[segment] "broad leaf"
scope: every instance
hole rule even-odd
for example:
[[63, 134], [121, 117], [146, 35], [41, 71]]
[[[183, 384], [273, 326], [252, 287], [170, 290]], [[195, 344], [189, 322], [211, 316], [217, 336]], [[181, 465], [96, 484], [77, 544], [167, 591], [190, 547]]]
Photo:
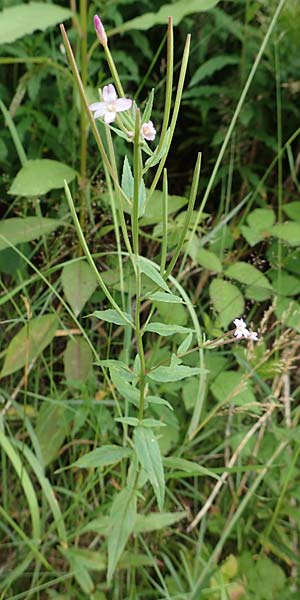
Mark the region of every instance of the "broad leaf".
[[44, 159], [37, 159], [33, 160], [28, 160], [18, 173], [13, 182], [8, 192], [10, 195], [27, 196], [37, 196], [48, 193], [50, 190], [64, 187], [64, 179], [68, 183], [74, 179], [76, 175], [76, 171], [72, 168], [65, 164], [54, 160]]
[[300, 224], [295, 222], [285, 222], [287, 223], [282, 223], [274, 225], [271, 230], [272, 235], [282, 240], [287, 242], [290, 246], [296, 246], [300, 245]]
[[41, 353], [52, 340], [58, 325], [58, 319], [56, 314], [49, 314], [31, 319], [26, 325], [22, 327], [18, 333], [13, 337], [8, 346], [5, 356], [4, 364], [1, 372], [0, 377], [6, 376], [18, 370], [28, 364]]
[[219, 314], [220, 320], [223, 327], [225, 328], [232, 322], [234, 318], [239, 317], [244, 311], [244, 300], [240, 291], [237, 287], [230, 283], [221, 279], [214, 279], [210, 285], [209, 290], [210, 298], [215, 309]]
[[5, 219], [0, 222], [0, 250], [10, 247], [10, 244], [15, 245], [26, 242], [29, 242], [42, 236], [42, 235], [46, 235], [54, 231], [60, 226], [65, 224], [63, 222], [56, 219], [51, 219], [39, 217], [31, 217], [19, 218], [13, 218]]
[[[146, 203], [145, 216], [141, 220], [141, 225], [147, 225], [159, 223], [161, 222], [163, 214], [163, 191], [155, 190], [148, 201], [146, 198]], [[175, 195], [168, 195], [168, 216], [176, 212], [188, 203], [188, 199], [187, 198]]]
[[225, 271], [225, 275], [230, 278], [234, 279], [242, 283], [270, 289], [272, 287], [266, 276], [262, 273], [254, 266], [245, 262], [238, 261], [232, 265]]
[[86, 341], [80, 337], [68, 341], [64, 354], [64, 365], [65, 375], [68, 382], [80, 382], [84, 383], [89, 377], [91, 373], [93, 361], [93, 355], [90, 347]]
[[299, 200], [287, 204], [282, 207], [284, 212], [287, 216], [289, 218], [296, 221], [300, 222], [300, 202]]
[[220, 402], [227, 401], [236, 405], [240, 405], [251, 404], [255, 405], [256, 399], [249, 381], [242, 381], [242, 376], [241, 372], [233, 371], [226, 371], [221, 373], [220, 373], [210, 387], [211, 390], [216, 399]]
[[97, 287], [97, 279], [95, 274], [87, 262], [82, 260], [68, 264], [64, 266], [61, 275], [63, 290], [67, 300], [76, 316], [80, 313], [85, 304], [89, 299]]
[[110, 528], [108, 540], [108, 569], [107, 576], [108, 582], [110, 582], [116, 566], [131, 533], [133, 532], [136, 520], [136, 492], [131, 488], [124, 488], [120, 493], [116, 495], [112, 504], [110, 512]]
[[118, 463], [124, 458], [130, 457], [132, 453], [131, 449], [115, 445], [107, 445], [96, 449], [86, 454], [78, 459], [73, 465], [82, 468], [98, 468]]
[[73, 13], [69, 9], [60, 7], [59, 5], [37, 2], [31, 2], [27, 4], [22, 3], [15, 6], [8, 7], [1, 11], [0, 26], [0, 44], [13, 42], [27, 34], [31, 34], [36, 30], [46, 30], [48, 27], [56, 25], [71, 17]]
[[220, 260], [216, 254], [203, 248], [200, 248], [196, 251], [195, 262], [201, 265], [206, 269], [215, 272], [222, 272], [222, 265]]
[[158, 442], [152, 430], [144, 427], [136, 427], [134, 431], [134, 439], [135, 447], [138, 459], [145, 471], [153, 487], [157, 500], [160, 511], [163, 507], [165, 487], [163, 467], [161, 454]]
[[121, 25], [116, 31], [121, 32], [134, 29], [143, 30], [147, 30], [156, 25], [161, 24], [165, 25], [168, 21], [168, 18], [171, 14], [173, 18], [173, 24], [176, 25], [187, 15], [200, 12], [205, 11], [215, 6], [219, 0], [189, 0], [189, 3], [184, 0], [180, 0], [172, 4], [164, 4], [156, 13], [152, 12], [143, 15], [130, 20]]

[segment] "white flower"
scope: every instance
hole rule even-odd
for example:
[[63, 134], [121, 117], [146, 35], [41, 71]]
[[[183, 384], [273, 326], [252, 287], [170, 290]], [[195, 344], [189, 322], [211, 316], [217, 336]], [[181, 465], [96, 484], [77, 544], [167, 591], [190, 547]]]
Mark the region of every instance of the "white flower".
[[112, 84], [107, 85], [109, 86], [104, 86], [102, 94], [103, 101], [94, 103], [89, 106], [89, 108], [94, 114], [94, 118], [96, 119], [99, 117], [104, 117], [105, 123], [110, 124], [116, 119], [117, 113], [130, 109], [132, 104], [132, 100], [125, 98], [118, 98], [115, 88]]
[[256, 341], [258, 341], [258, 333], [256, 332], [249, 332], [249, 339]]
[[235, 333], [234, 331], [234, 336], [238, 338], [247, 337], [247, 339], [250, 335], [250, 333], [247, 328], [245, 321], [242, 319], [235, 319], [233, 322], [236, 328]]
[[141, 134], [145, 140], [152, 141], [154, 140], [156, 135], [156, 131], [154, 127], [153, 123], [151, 120], [142, 124], [141, 130]]

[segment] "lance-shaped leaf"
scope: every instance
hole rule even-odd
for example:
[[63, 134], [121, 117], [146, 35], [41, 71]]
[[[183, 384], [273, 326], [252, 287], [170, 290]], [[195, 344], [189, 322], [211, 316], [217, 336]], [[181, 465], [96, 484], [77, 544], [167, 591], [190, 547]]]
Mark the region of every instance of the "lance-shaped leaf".
[[76, 466], [80, 468], [98, 468], [118, 463], [124, 458], [131, 456], [132, 452], [131, 448], [127, 448], [115, 445], [105, 445], [90, 452], [79, 458], [74, 464]]
[[130, 536], [134, 529], [137, 515], [136, 508], [136, 492], [132, 488], [128, 487], [122, 490], [115, 498], [112, 504], [110, 514], [110, 527], [108, 541], [108, 569], [107, 576], [108, 582], [110, 582], [119, 559]]
[[145, 471], [153, 487], [157, 500], [160, 511], [163, 507], [165, 489], [164, 474], [161, 453], [158, 442], [152, 429], [138, 426], [134, 431], [134, 437], [135, 447], [138, 459]]
[[27, 324], [23, 326], [17, 334], [13, 337], [8, 346], [6, 353], [3, 367], [1, 372], [0, 377], [6, 376], [14, 372], [28, 364], [41, 353], [52, 340], [55, 334], [58, 323], [58, 319], [56, 314], [49, 314], [31, 319]]

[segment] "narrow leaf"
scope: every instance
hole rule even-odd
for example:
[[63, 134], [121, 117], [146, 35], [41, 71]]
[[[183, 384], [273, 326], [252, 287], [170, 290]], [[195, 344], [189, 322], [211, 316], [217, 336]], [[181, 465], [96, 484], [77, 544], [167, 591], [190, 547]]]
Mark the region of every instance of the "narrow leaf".
[[176, 365], [167, 367], [162, 366], [158, 367], [150, 371], [147, 375], [152, 380], [160, 382], [168, 382], [177, 381], [203, 373], [203, 369], [196, 367], [191, 367], [183, 365]]
[[49, 314], [31, 319], [12, 339], [9, 344], [6, 352], [4, 364], [1, 372], [0, 377], [6, 376], [14, 372], [28, 364], [41, 353], [52, 340], [58, 325], [58, 319], [56, 314]]
[[[128, 322], [124, 319], [122, 317], [116, 310], [112, 309], [108, 309], [106, 310], [98, 310], [91, 314], [90, 316], [94, 316], [98, 319], [111, 323], [124, 326], [124, 325], [128, 325]], [[133, 326], [131, 314], [124, 313], [127, 318], [131, 321], [131, 322]]]
[[154, 323], [150, 323], [146, 326], [145, 331], [153, 332], [158, 334], [162, 336], [168, 336], [176, 334], [185, 334], [194, 333], [192, 332], [194, 331], [189, 328], [178, 325], [171, 325], [162, 323], [158, 323], [152, 322]]
[[108, 539], [108, 569], [107, 576], [108, 582], [110, 582], [119, 559], [122, 553], [130, 535], [134, 529], [137, 514], [136, 513], [136, 492], [131, 488], [125, 488], [117, 495], [116, 495], [112, 504], [110, 514], [110, 533]]
[[144, 533], [148, 532], [155, 531], [169, 527], [181, 520], [186, 518], [188, 514], [187, 512], [188, 511], [159, 513], [152, 513], [148, 515], [138, 515], [134, 529], [134, 533]]
[[133, 450], [115, 445], [107, 445], [96, 449], [86, 454], [78, 459], [73, 465], [82, 468], [98, 468], [118, 463], [124, 458], [131, 456]]
[[163, 508], [165, 488], [163, 467], [161, 454], [158, 442], [152, 430], [144, 427], [136, 427], [134, 431], [134, 439], [137, 456], [139, 461], [145, 470], [154, 490], [157, 500], [160, 511]]
[[140, 256], [136, 261], [139, 267], [140, 271], [146, 275], [150, 279], [159, 287], [163, 289], [167, 292], [169, 291], [168, 286], [160, 274], [156, 265], [151, 261], [145, 258]]

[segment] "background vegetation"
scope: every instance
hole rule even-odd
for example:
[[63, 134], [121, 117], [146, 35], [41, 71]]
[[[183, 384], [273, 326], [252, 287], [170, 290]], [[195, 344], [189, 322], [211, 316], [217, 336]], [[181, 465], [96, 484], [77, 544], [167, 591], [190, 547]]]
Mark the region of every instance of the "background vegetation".
[[[31, 3], [3, 0], [0, 16], [1, 178], [0, 266], [1, 344], [0, 400], [1, 492], [0, 598], [83, 599], [126, 598], [279, 600], [299, 598], [299, 467], [300, 231], [299, 170], [300, 10], [298, 0], [175, 1], [167, 7], [157, 0], [123, 0]], [[139, 378], [137, 339], [126, 322], [104, 312], [111, 308], [84, 254], [66, 197], [63, 180], [67, 180], [90, 254], [115, 303], [127, 314], [135, 309], [133, 272], [118, 236], [109, 182], [76, 88], [58, 24], [64, 22], [90, 103], [98, 99], [97, 90], [112, 81], [105, 54], [95, 37], [93, 15], [99, 13], [109, 36], [109, 44], [126, 94], [144, 109], [154, 87], [152, 118], [159, 135], [162, 126], [167, 75], [167, 16], [174, 18], [174, 60], [173, 105], [187, 33], [192, 33], [190, 53], [178, 121], [167, 162], [168, 181], [167, 258], [169, 264], [182, 236], [182, 248], [169, 285], [167, 302], [161, 290], [152, 307], [156, 325], [143, 338], [148, 373], [167, 364], [169, 369], [187, 368], [182, 379], [170, 374], [153, 379], [147, 415], [161, 454], [155, 463], [165, 467], [165, 480], [158, 478], [161, 491], [165, 488], [164, 505], [142, 460], [140, 470], [132, 457], [136, 414], [135, 393]], [[164, 234], [162, 208], [166, 192], [161, 178], [140, 219], [140, 255], [152, 261], [143, 263], [140, 322], [147, 322], [156, 264], [161, 265]], [[124, 174], [124, 155], [132, 163], [132, 145], [112, 131], [119, 175], [123, 188], [129, 185]], [[259, 335], [258, 343], [225, 337], [236, 317], [243, 317]], [[202, 154], [200, 179], [194, 209], [190, 214], [194, 169], [199, 150]], [[135, 477], [137, 516], [125, 494]], [[130, 214], [124, 214], [130, 240], [132, 236]], [[147, 191], [152, 181], [148, 173], [144, 178]], [[203, 349], [187, 353], [201, 342]]]

